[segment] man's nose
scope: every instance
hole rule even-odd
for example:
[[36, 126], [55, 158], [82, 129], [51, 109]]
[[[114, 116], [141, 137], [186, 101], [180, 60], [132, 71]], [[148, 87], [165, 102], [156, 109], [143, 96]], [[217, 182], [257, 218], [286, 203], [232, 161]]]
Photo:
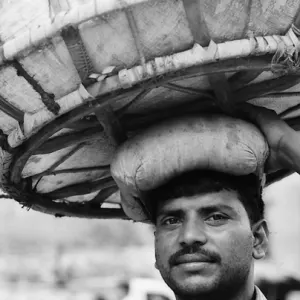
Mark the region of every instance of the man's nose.
[[191, 245], [195, 243], [199, 243], [199, 244], [203, 245], [207, 243], [207, 235], [205, 231], [205, 223], [198, 217], [194, 217], [185, 221], [182, 227], [181, 228], [179, 238], [179, 243], [183, 246], [187, 245]]

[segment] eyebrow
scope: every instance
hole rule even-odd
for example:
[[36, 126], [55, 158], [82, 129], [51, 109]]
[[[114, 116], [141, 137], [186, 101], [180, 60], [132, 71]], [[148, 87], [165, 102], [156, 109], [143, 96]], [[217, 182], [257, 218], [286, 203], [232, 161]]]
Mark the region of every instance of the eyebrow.
[[[221, 211], [226, 211], [236, 216], [238, 215], [237, 211], [232, 207], [228, 205], [224, 204], [217, 204], [215, 205], [210, 205], [199, 208], [198, 211], [201, 215], [207, 215], [214, 212]], [[161, 208], [163, 209], [158, 210], [157, 216], [171, 215], [178, 216], [183, 214], [184, 210], [181, 208], [169, 208], [171, 209], [165, 208]]]

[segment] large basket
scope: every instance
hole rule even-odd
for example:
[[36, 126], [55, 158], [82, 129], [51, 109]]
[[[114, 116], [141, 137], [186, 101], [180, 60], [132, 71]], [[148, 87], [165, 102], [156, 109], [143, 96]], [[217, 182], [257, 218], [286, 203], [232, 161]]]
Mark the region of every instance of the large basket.
[[[262, 0], [245, 1], [235, 0], [69, 0], [1, 0], [0, 5], [0, 123], [1, 133], [0, 178], [2, 189], [25, 207], [54, 215], [90, 218], [126, 218], [121, 206], [117, 187], [110, 175], [109, 165], [116, 147], [126, 139], [142, 129], [163, 119], [200, 111], [210, 112], [223, 111], [231, 114], [234, 104], [246, 101], [274, 109], [295, 129], [300, 128], [299, 65], [298, 53], [299, 49], [300, 17], [297, 18], [300, 1]], [[268, 177], [269, 184], [288, 174], [284, 169]]]

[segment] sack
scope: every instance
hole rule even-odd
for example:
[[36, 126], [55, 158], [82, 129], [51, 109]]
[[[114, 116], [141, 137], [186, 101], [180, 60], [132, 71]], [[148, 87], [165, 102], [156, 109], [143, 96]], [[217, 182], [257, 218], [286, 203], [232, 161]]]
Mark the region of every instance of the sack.
[[111, 173], [120, 189], [122, 206], [126, 214], [135, 221], [142, 221], [147, 219], [141, 201], [141, 194], [163, 184], [180, 173], [196, 169], [205, 169], [218, 171], [235, 175], [247, 175], [253, 173], [261, 177], [263, 173], [264, 165], [268, 155], [268, 145], [262, 133], [253, 125], [242, 120], [220, 115], [197, 115], [164, 122], [145, 131], [124, 143], [117, 152], [111, 164]]

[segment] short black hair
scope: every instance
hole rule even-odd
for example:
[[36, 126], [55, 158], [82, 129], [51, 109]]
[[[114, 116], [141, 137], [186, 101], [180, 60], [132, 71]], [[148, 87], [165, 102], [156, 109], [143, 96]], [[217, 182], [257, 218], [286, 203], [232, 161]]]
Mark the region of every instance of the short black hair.
[[225, 173], [207, 170], [195, 170], [183, 173], [157, 188], [146, 193], [144, 199], [146, 207], [150, 215], [150, 219], [154, 224], [156, 223], [157, 201], [164, 201], [184, 197], [191, 197], [200, 194], [214, 192], [218, 192], [224, 190], [229, 190], [236, 191], [240, 200], [245, 208], [251, 224], [253, 224], [264, 218], [264, 203], [262, 199], [262, 190], [259, 178], [253, 174], [241, 176], [236, 176]]

